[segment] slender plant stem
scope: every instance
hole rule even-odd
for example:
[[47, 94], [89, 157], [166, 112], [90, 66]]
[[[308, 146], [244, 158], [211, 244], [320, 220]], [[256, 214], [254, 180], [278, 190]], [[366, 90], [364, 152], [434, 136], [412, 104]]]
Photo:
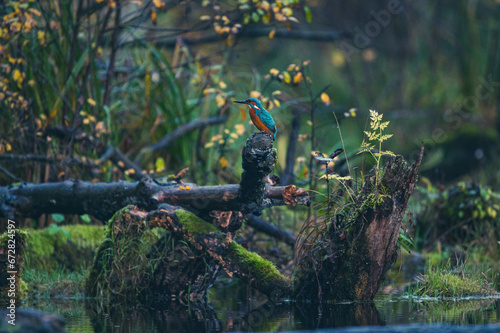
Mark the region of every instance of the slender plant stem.
[[116, 55], [118, 47], [118, 43], [117, 42], [120, 29], [120, 19], [122, 4], [117, 0], [117, 5], [115, 11], [115, 17], [114, 28], [112, 36], [111, 45], [111, 51], [109, 65], [106, 77], [105, 90], [103, 101], [103, 105], [109, 105], [110, 101], [111, 93], [111, 82], [113, 78], [114, 67], [115, 63]]

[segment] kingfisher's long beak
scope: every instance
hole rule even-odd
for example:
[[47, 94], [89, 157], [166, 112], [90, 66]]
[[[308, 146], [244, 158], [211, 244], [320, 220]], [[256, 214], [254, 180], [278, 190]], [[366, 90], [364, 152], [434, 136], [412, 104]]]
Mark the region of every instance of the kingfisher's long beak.
[[234, 101], [233, 102], [233, 103], [248, 104], [245, 100], [236, 100]]

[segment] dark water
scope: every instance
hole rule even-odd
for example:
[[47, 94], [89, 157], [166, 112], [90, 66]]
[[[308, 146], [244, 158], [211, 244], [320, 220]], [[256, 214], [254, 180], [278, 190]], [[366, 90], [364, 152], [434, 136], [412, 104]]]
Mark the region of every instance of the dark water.
[[278, 304], [269, 303], [262, 298], [247, 294], [246, 288], [241, 292], [221, 289], [211, 293], [210, 305], [200, 302], [185, 304], [158, 304], [150, 308], [114, 306], [108, 307], [94, 300], [42, 300], [29, 304], [30, 307], [58, 313], [66, 319], [67, 332], [167, 332], [171, 333], [186, 332], [234, 332], [238, 331], [255, 332], [298, 331], [305, 332], [429, 332], [436, 331], [441, 333], [452, 332], [500, 332], [500, 298], [449, 300], [427, 300], [397, 296], [380, 296], [373, 302], [352, 302], [316, 305], [283, 301]]

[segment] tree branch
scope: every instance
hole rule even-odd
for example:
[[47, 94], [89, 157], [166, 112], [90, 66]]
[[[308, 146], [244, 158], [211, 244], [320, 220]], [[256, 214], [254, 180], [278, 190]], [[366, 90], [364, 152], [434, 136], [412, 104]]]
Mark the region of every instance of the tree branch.
[[51, 157], [33, 154], [0, 154], [0, 161], [21, 162], [33, 162], [31, 161], [46, 163], [51, 164], [55, 164], [62, 163], [70, 166], [91, 167], [96, 167], [99, 165], [95, 161], [89, 160], [84, 160], [80, 158], [76, 157], [71, 158], [62, 156], [56, 157]]
[[51, 136], [57, 137], [63, 140], [81, 142], [85, 142], [89, 144], [91, 148], [96, 150], [100, 157], [101, 158], [95, 162], [100, 165], [104, 161], [109, 159], [111, 161], [123, 172], [132, 169], [134, 173], [130, 173], [131, 178], [139, 180], [147, 176], [143, 173], [141, 168], [127, 158], [119, 149], [107, 144], [80, 130], [75, 128], [60, 126], [56, 126], [47, 128], [45, 134]]
[[228, 119], [225, 117], [209, 117], [211, 118], [199, 119], [193, 120], [184, 125], [180, 126], [173, 131], [164, 136], [161, 140], [153, 144], [149, 145], [145, 147], [140, 150], [137, 156], [134, 160], [135, 164], [141, 161], [144, 155], [169, 146], [178, 138], [188, 132], [199, 128], [203, 128], [212, 125], [224, 123]]
[[[327, 31], [309, 31], [280, 29], [282, 30], [276, 30], [274, 38], [278, 38], [295, 39], [313, 41], [321, 41], [326, 42], [337, 41], [349, 36], [346, 32], [333, 30]], [[224, 37], [216, 33], [211, 33], [200, 37], [192, 38], [181, 38], [186, 45], [194, 45], [211, 43], [224, 41]], [[237, 35], [240, 37], [252, 38], [267, 37], [273, 29], [265, 28], [248, 28], [242, 31]], [[178, 36], [161, 40], [156, 35], [153, 39], [157, 47], [175, 47]], [[121, 44], [124, 46], [131, 43], [137, 43], [137, 41], [132, 41]]]
[[293, 247], [295, 243], [295, 239], [292, 234], [280, 229], [276, 226], [271, 224], [252, 214], [248, 214], [246, 217], [247, 225], [251, 226], [257, 231], [262, 232], [284, 242], [292, 247]]

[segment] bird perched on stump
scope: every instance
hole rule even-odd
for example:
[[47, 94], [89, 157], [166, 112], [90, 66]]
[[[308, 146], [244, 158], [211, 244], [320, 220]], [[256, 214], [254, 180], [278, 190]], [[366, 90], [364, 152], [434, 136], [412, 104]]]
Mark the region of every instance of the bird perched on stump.
[[242, 100], [234, 101], [234, 103], [247, 104], [249, 108], [250, 117], [253, 123], [260, 131], [260, 133], [267, 132], [273, 136], [273, 140], [275, 140], [277, 131], [276, 125], [274, 120], [270, 113], [264, 108], [259, 100], [255, 98], [250, 98], [246, 100]]

